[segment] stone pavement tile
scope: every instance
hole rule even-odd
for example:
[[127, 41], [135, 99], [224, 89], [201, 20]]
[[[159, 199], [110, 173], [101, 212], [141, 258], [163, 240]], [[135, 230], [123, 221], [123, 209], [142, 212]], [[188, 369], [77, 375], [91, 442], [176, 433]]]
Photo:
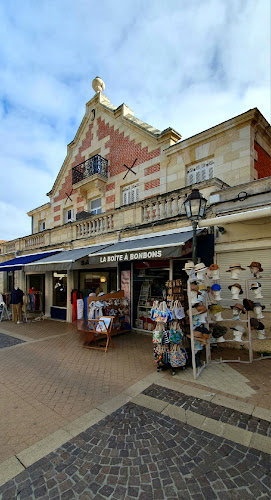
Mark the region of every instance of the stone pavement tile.
[[49, 453], [69, 440], [73, 436], [67, 432], [61, 429], [52, 434], [28, 448], [21, 452], [16, 455], [20, 461], [24, 466], [24, 467], [28, 467], [37, 461], [45, 456]]
[[228, 424], [223, 424], [225, 425], [222, 436], [225, 438], [235, 442], [236, 443], [249, 447], [252, 436], [252, 432], [242, 429], [233, 426]]
[[[130, 402], [63, 445], [18, 475], [0, 488], [0, 495], [4, 500], [18, 498], [75, 498], [87, 500], [92, 499], [147, 499], [203, 499], [209, 498], [242, 500], [248, 498], [259, 500], [270, 493], [268, 474], [270, 467], [270, 456], [253, 449], [242, 446], [175, 420], [166, 415], [135, 405]], [[9, 496], [3, 496], [7, 491]]]
[[158, 412], [162, 412], [168, 404], [167, 402], [164, 402], [151, 397], [147, 396], [143, 394], [140, 394], [135, 397], [134, 397], [132, 401], [133, 403], [150, 409]]
[[12, 457], [5, 461], [6, 462], [1, 463], [0, 472], [0, 485], [4, 484], [5, 483], [21, 472], [24, 471], [24, 467], [15, 456], [12, 456]]
[[126, 403], [131, 400], [131, 397], [124, 393], [122, 393], [109, 400], [102, 404], [97, 407], [97, 409], [106, 414], [110, 414], [122, 406]]
[[252, 404], [245, 403], [245, 402], [234, 399], [233, 399], [219, 395], [216, 394], [212, 399], [212, 403], [221, 405], [243, 413], [246, 413], [250, 415], [253, 413], [254, 407]]
[[94, 409], [89, 412], [83, 415], [69, 424], [64, 427], [63, 429], [73, 436], [77, 436], [80, 433], [84, 431], [92, 425], [93, 425], [98, 422], [105, 417], [106, 413], [101, 411], [97, 409]]
[[[257, 434], [253, 434], [251, 438], [251, 440], [249, 444], [250, 446], [251, 447], [269, 454], [271, 454], [271, 438], [267, 437]], [[270, 466], [271, 464], [271, 458], [270, 460]]]
[[252, 413], [252, 416], [265, 420], [269, 422], [271, 422], [271, 411], [261, 407], [255, 407]]
[[201, 415], [189, 410], [186, 410], [186, 414], [187, 424], [197, 428], [202, 428], [202, 426], [206, 418], [205, 416]]
[[162, 411], [162, 415], [163, 414], [180, 421], [186, 423], [187, 419], [186, 412], [183, 408], [180, 408], [176, 406], [170, 404]]
[[214, 419], [206, 417], [204, 421], [201, 426], [201, 429], [205, 431], [216, 435], [217, 436], [222, 436], [224, 432], [226, 423], [225, 425], [223, 422], [214, 420]]
[[143, 379], [136, 383], [126, 389], [125, 389], [124, 393], [132, 397], [134, 397], [141, 393], [142, 391], [151, 385], [151, 382]]
[[199, 388], [190, 386], [191, 385], [180, 385], [180, 382], [166, 378], [163, 379], [158, 381], [157, 380], [156, 384], [166, 388], [170, 389], [192, 396], [197, 397], [204, 400], [210, 400], [214, 397], [215, 393], [208, 391], [203, 390]]

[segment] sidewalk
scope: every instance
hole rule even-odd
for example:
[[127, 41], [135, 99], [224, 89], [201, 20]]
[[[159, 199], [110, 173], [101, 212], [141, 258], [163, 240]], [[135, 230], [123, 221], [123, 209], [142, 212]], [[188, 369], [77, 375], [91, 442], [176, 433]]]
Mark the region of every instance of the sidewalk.
[[[151, 337], [132, 333], [114, 337], [115, 349], [110, 349], [107, 353], [82, 349], [75, 327], [69, 324], [46, 320], [42, 322], [19, 325], [4, 321], [0, 326], [0, 342], [0, 355], [1, 399], [0, 470], [0, 485], [9, 480], [2, 488], [3, 498], [16, 498], [18, 490], [12, 478], [17, 474], [16, 485], [28, 481], [33, 486], [24, 487], [25, 495], [19, 498], [39, 498], [35, 481], [38, 475], [44, 498], [76, 498], [75, 491], [79, 499], [102, 498], [183, 498], [176, 493], [177, 483], [184, 482], [184, 475], [179, 471], [172, 483], [172, 496], [160, 497], [154, 481], [149, 492], [142, 481], [142, 475], [151, 473], [150, 467], [141, 470], [138, 480], [140, 486], [125, 481], [127, 496], [123, 496], [124, 479], [110, 471], [109, 461], [113, 468], [122, 461], [122, 466], [134, 476], [129, 467], [134, 467], [132, 457], [144, 466], [142, 451], [146, 446], [158, 446], [157, 453], [164, 453], [164, 443], [154, 443], [155, 432], [148, 445], [144, 441], [144, 435], [157, 420], [167, 430], [172, 426], [184, 438], [188, 425], [190, 438], [197, 441], [199, 432], [203, 441], [217, 443], [223, 448], [226, 442], [245, 461], [250, 454], [255, 462], [270, 463], [271, 438], [270, 385], [270, 360], [258, 361], [252, 365], [234, 364], [219, 364], [208, 367], [197, 381], [193, 381], [191, 369], [180, 371], [173, 378], [168, 371], [156, 373], [152, 355]], [[76, 468], [79, 462], [87, 474], [87, 468], [83, 463], [86, 458], [86, 453], [93, 466], [100, 463], [100, 468], [90, 473], [95, 485], [89, 491], [82, 473], [80, 481], [70, 478], [69, 469], [71, 463]], [[257, 487], [257, 472], [252, 481], [254, 493], [246, 491], [247, 496], [212, 496], [216, 490], [212, 485], [209, 498], [258, 498], [255, 492]], [[57, 488], [55, 497], [45, 480], [44, 463], [51, 479], [57, 475]], [[132, 449], [139, 449], [131, 455], [128, 436], [133, 434], [127, 429], [134, 429], [141, 444], [134, 443]], [[125, 446], [117, 446], [117, 442], [123, 441], [120, 423], [125, 419]], [[160, 458], [150, 449], [148, 455], [151, 464]], [[59, 456], [66, 464], [65, 475], [59, 468]], [[101, 439], [104, 447], [98, 452], [96, 445]], [[187, 498], [193, 498], [192, 490], [188, 489]], [[116, 436], [115, 445], [110, 448], [109, 443]], [[208, 487], [198, 483], [192, 489]], [[226, 492], [227, 486], [220, 484], [221, 492]], [[261, 483], [262, 492], [268, 486]], [[107, 465], [104, 457], [111, 456]], [[190, 461], [195, 456], [191, 449]], [[78, 469], [72, 471], [78, 476]], [[69, 479], [70, 483], [61, 484]], [[225, 458], [222, 452], [220, 460]]]

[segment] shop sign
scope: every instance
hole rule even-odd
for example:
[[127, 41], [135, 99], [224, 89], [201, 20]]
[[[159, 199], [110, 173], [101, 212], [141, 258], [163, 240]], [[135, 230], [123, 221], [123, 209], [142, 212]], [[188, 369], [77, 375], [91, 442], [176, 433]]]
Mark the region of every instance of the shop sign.
[[102, 263], [117, 262], [132, 261], [139, 260], [154, 259], [161, 258], [163, 255], [163, 251], [162, 249], [160, 250], [140, 251], [130, 252], [120, 253], [108, 255], [104, 255], [99, 257], [99, 262]]

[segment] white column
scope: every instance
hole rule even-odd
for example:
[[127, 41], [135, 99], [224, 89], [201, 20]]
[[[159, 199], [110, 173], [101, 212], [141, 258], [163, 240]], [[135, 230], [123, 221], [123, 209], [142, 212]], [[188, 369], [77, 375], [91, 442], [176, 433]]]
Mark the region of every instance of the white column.
[[53, 304], [53, 272], [51, 271], [46, 271], [45, 274], [45, 294], [44, 298], [45, 304], [45, 316], [49, 317], [51, 316], [50, 311], [50, 309]]
[[71, 292], [74, 288], [74, 278], [73, 271], [69, 270], [67, 272], [67, 308], [66, 321], [68, 322], [72, 322], [72, 311], [71, 296]]

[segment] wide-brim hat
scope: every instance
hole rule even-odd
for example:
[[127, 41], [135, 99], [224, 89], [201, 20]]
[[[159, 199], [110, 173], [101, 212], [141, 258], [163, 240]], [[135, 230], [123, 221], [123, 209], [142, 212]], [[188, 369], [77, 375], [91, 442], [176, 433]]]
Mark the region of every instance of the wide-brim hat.
[[255, 302], [252, 304], [254, 304], [253, 308], [257, 307], [261, 307], [263, 311], [265, 308], [265, 306], [260, 304], [259, 302]]
[[196, 273], [199, 272], [200, 272], [204, 271], [208, 269], [208, 267], [206, 267], [204, 263], [199, 263], [197, 264], [196, 264], [194, 268]]
[[[194, 307], [191, 309], [191, 313], [193, 315], [191, 316], [198, 315], [200, 314], [198, 310]], [[189, 314], [189, 310], [187, 310], [186, 313]]]
[[233, 287], [235, 287], [240, 289], [240, 294], [243, 294], [243, 291], [241, 285], [238, 283], [234, 283], [236, 284], [233, 284], [229, 286], [228, 285], [228, 289], [232, 290], [230, 289]]
[[220, 267], [216, 264], [212, 264], [209, 266], [209, 270], [213, 271], [214, 270], [218, 270], [219, 268]]
[[200, 290], [204, 290], [207, 291], [207, 286], [202, 284], [199, 284], [198, 286], [199, 292], [200, 294]]
[[183, 269], [181, 269], [186, 271], [189, 270], [193, 270], [195, 266], [193, 262], [194, 261], [190, 261], [186, 263], [185, 264], [185, 265]]
[[211, 287], [212, 291], [221, 291], [221, 286], [218, 284], [213, 284]]
[[248, 266], [246, 266], [250, 268], [253, 267], [258, 268], [259, 272], [262, 272], [263, 270], [263, 268], [262, 268], [260, 263], [255, 261], [251, 262], [252, 263]]
[[211, 306], [210, 307], [210, 312], [213, 314], [217, 314], [225, 310], [224, 309], [222, 306], [218, 305], [213, 305]]
[[258, 327], [255, 329], [260, 330], [264, 330], [265, 328], [264, 324], [261, 322], [259, 322]]
[[252, 284], [251, 282], [250, 290], [252, 290], [257, 289], [261, 287], [261, 284], [258, 282], [253, 282]]
[[225, 272], [231, 272], [231, 271], [239, 269], [240, 270], [245, 270], [245, 268], [243, 268], [242, 269], [241, 264], [238, 263], [236, 264], [237, 263], [230, 265], [228, 270]]
[[238, 331], [238, 332], [245, 333], [246, 330], [244, 326], [242, 325], [237, 325], [234, 327], [230, 327], [230, 329]]
[[251, 318], [250, 321], [250, 325], [252, 329], [258, 329], [259, 324], [260, 322], [255, 318]]
[[241, 311], [243, 313], [245, 313], [245, 309], [243, 305], [238, 303], [234, 304], [236, 305], [230, 306], [232, 309], [237, 309]]
[[201, 314], [202, 314], [208, 311], [206, 307], [203, 305], [199, 305], [197, 306], [196, 307], [196, 308], [200, 315]]
[[191, 291], [195, 291], [199, 293], [200, 295], [201, 293], [199, 290], [199, 289], [198, 285], [192, 283], [190, 287], [191, 289]]
[[219, 325], [215, 325], [213, 328], [212, 334], [214, 338], [218, 338], [222, 336], [227, 333], [227, 327]]
[[248, 299], [243, 299], [243, 304], [246, 310], [249, 311], [253, 311], [254, 307], [254, 302], [252, 300]]

